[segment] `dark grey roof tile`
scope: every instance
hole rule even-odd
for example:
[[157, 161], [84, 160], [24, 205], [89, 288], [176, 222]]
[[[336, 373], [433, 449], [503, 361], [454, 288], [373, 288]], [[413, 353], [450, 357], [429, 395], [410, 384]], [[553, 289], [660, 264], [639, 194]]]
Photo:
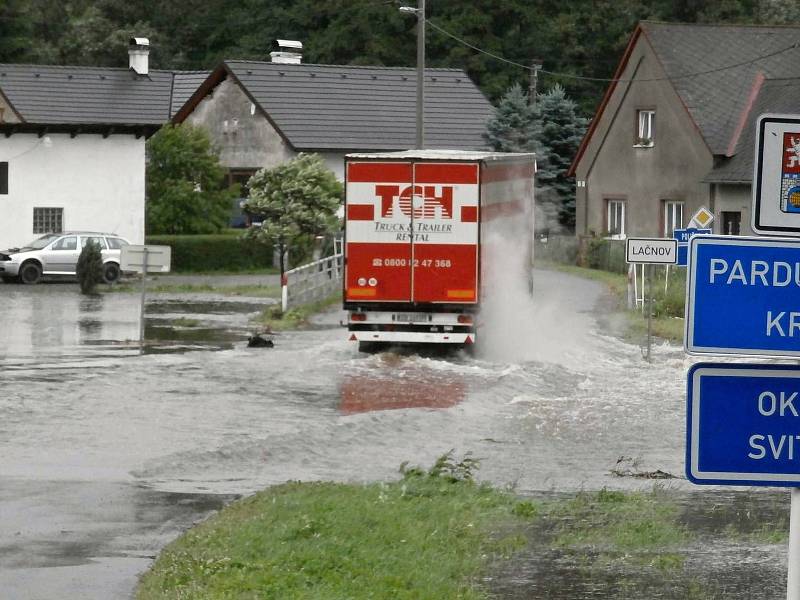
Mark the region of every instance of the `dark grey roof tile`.
[[719, 183], [752, 183], [754, 164], [756, 121], [759, 116], [767, 113], [790, 114], [797, 114], [800, 109], [800, 78], [767, 80], [763, 83], [758, 96], [749, 113], [736, 147], [736, 153], [708, 174], [704, 180], [708, 182]]
[[198, 89], [210, 74], [210, 71], [176, 71], [174, 74], [170, 114], [171, 118], [181, 108]]
[[25, 122], [32, 124], [159, 125], [169, 120], [170, 100], [174, 73], [167, 71], [151, 71], [148, 77], [139, 77], [128, 69], [8, 64], [0, 64], [0, 89]]
[[729, 26], [643, 22], [642, 27], [670, 79], [713, 154], [724, 155], [748, 100], [755, 74], [760, 72], [769, 78], [800, 77], [800, 27]]
[[[302, 64], [298, 65], [248, 61], [225, 61], [229, 70], [296, 149], [346, 149], [379, 150], [412, 148], [415, 142], [416, 106], [416, 70], [408, 68], [345, 66]], [[425, 104], [426, 146], [460, 149], [484, 149], [486, 145], [482, 137], [492, 106], [465, 73], [458, 69], [426, 69], [426, 93]]]

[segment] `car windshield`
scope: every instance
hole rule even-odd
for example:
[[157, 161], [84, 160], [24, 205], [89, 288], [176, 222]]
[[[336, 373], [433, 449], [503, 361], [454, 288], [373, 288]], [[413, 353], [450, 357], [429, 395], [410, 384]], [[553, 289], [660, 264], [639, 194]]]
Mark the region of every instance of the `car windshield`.
[[37, 250], [45, 248], [48, 244], [61, 235], [62, 234], [48, 234], [37, 239], [24, 246], [24, 249], [28, 249]]

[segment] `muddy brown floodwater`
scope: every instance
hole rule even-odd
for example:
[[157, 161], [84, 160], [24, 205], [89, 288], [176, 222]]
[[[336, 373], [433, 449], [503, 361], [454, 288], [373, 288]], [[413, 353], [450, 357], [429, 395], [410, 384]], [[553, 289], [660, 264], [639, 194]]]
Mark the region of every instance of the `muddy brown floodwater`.
[[[587, 570], [536, 544], [503, 566], [487, 585], [500, 598], [679, 598], [681, 581], [692, 579], [725, 598], [781, 598], [785, 567], [785, 546], [732, 541], [703, 543], [746, 514], [740, 503], [778, 519], [788, 504], [787, 492], [698, 489], [683, 481], [684, 381], [689, 362], [678, 347], [656, 345], [653, 364], [643, 362], [639, 347], [625, 343], [598, 328], [595, 310], [604, 290], [598, 284], [559, 273], [536, 272], [536, 304], [517, 308], [522, 326], [494, 341], [490, 355], [359, 354], [338, 325], [338, 311], [324, 314], [310, 329], [277, 335], [274, 349], [247, 349], [251, 317], [263, 307], [262, 300], [195, 295], [150, 296], [147, 307], [147, 353], [137, 351], [139, 295], [120, 293], [85, 299], [72, 284], [0, 287], [0, 597], [18, 599], [76, 598], [105, 600], [130, 597], [137, 578], [163, 546], [191, 524], [236, 497], [285, 480], [373, 481], [396, 477], [400, 463], [427, 465], [452, 448], [481, 458], [481, 479], [534, 496], [607, 488], [650, 489], [652, 482], [611, 475], [621, 456], [632, 472], [659, 471], [677, 476], [664, 483], [680, 498], [685, 522], [706, 532], [691, 550], [684, 575]], [[543, 539], [541, 532], [530, 531], [531, 542]]]

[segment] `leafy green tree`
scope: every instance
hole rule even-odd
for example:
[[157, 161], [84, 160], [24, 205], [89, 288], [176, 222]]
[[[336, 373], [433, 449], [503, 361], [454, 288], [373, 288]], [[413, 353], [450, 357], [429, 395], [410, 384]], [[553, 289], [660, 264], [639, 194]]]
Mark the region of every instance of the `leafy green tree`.
[[103, 265], [101, 251], [99, 245], [92, 241], [88, 241], [84, 246], [79, 256], [76, 268], [76, 273], [82, 294], [89, 295], [94, 293], [97, 285], [103, 281]]
[[587, 127], [587, 120], [579, 115], [576, 103], [567, 97], [564, 88], [557, 84], [547, 92], [538, 96], [535, 110], [538, 121], [537, 135], [539, 144], [539, 151], [537, 155], [537, 202], [548, 205], [557, 213], [560, 224], [569, 228], [574, 228], [575, 220], [575, 184], [573, 178], [568, 178], [566, 174], [576, 154]]
[[251, 227], [247, 234], [256, 239], [272, 245], [278, 251], [281, 279], [286, 271], [285, 259], [286, 251], [309, 237], [329, 232], [336, 224], [335, 214], [342, 200], [343, 188], [332, 171], [327, 168], [319, 155], [302, 153], [293, 159], [270, 169], [262, 169], [252, 176], [248, 183], [250, 196], [245, 206], [247, 212], [260, 216], [263, 220], [261, 226]]
[[519, 84], [513, 84], [501, 99], [487, 123], [487, 129], [483, 137], [493, 150], [503, 152], [533, 152], [537, 150], [537, 115], [529, 103], [528, 96]]
[[11, 62], [23, 60], [27, 57], [28, 49], [32, 41], [33, 31], [33, 22], [26, 10], [26, 3], [22, 0], [8, 0], [0, 3], [0, 62]]
[[150, 234], [199, 234], [219, 232], [227, 226], [230, 216], [232, 201], [238, 196], [238, 186], [225, 187], [224, 170], [205, 130], [188, 124], [178, 125], [168, 125], [161, 128], [147, 143], [149, 161], [147, 167], [146, 187], [147, 191], [146, 218], [146, 231]]
[[758, 3], [758, 8], [757, 12], [760, 22], [774, 24], [795, 24], [800, 22], [800, 5], [795, 2], [787, 2], [784, 0], [760, 0]]
[[[0, 61], [109, 66], [126, 66], [125, 42], [131, 34], [148, 36], [152, 41], [151, 62], [153, 68], [210, 69], [226, 58], [268, 60], [269, 41], [279, 37], [303, 40], [305, 62], [405, 66], [415, 65], [416, 18], [398, 11], [398, 3], [391, 0], [288, 0], [278, 3], [273, 0], [185, 0], [179, 3], [154, 0], [6, 0], [0, 7]], [[527, 84], [529, 73], [517, 65], [529, 65], [533, 58], [541, 60], [545, 68], [568, 76], [541, 75], [543, 85], [562, 84], [584, 114], [592, 114], [609, 82], [602, 80], [611, 77], [638, 20], [648, 19], [672, 22], [757, 23], [790, 23], [798, 21], [797, 4], [783, 0], [551, 0], [438, 0], [428, 3], [426, 58], [430, 67], [462, 67], [492, 101], [497, 101], [513, 83]], [[504, 62], [466, 46], [436, 29], [437, 26], [473, 45], [512, 62]]]

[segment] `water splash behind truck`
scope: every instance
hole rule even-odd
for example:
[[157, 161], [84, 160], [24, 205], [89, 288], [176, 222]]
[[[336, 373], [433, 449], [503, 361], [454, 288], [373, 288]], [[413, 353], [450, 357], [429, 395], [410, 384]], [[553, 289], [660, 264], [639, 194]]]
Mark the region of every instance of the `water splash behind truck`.
[[[412, 343], [469, 345], [478, 342], [478, 315], [482, 300], [493, 294], [503, 294], [503, 289], [489, 289], [489, 270], [511, 265], [525, 265], [519, 277], [529, 277], [532, 263], [535, 159], [533, 154], [424, 150], [347, 155], [345, 161], [345, 273], [343, 281], [344, 310], [348, 311], [349, 340], [358, 341], [363, 351], [384, 344]], [[499, 250], [518, 254], [513, 257], [499, 255]], [[503, 240], [502, 246], [491, 240]]]

